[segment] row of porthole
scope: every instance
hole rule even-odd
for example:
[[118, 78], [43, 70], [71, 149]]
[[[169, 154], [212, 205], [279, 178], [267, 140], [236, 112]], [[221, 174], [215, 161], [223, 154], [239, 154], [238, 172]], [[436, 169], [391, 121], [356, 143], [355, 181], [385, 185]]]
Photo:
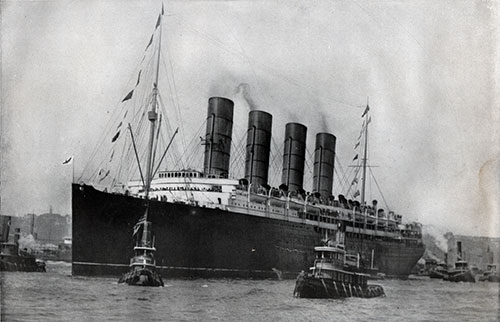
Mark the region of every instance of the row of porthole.
[[159, 176], [161, 178], [176, 178], [180, 177], [184, 178], [187, 177], [191, 178], [193, 177], [195, 178], [200, 177], [204, 177], [198, 173], [194, 172], [187, 172], [189, 173], [183, 172], [170, 172], [168, 173], [160, 173]]

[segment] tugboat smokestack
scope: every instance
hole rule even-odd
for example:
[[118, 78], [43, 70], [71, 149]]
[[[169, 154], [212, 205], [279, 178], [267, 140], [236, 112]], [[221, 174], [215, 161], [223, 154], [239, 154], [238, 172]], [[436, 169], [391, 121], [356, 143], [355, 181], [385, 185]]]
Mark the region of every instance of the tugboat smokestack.
[[152, 223], [148, 221], [147, 221], [143, 223], [143, 231], [141, 241], [141, 246], [151, 247], [152, 231], [151, 232], [152, 224]]

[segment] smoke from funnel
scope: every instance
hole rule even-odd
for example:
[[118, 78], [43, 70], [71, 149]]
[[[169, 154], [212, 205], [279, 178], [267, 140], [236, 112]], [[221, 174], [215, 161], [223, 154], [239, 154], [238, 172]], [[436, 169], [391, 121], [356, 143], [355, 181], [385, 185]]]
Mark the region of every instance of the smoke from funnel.
[[34, 250], [38, 248], [40, 248], [41, 245], [40, 244], [36, 242], [35, 238], [31, 234], [20, 238], [19, 241], [19, 245], [21, 249], [26, 248], [29, 250]]
[[321, 131], [324, 132], [329, 132], [328, 130], [328, 126], [326, 120], [327, 119], [325, 115], [322, 115], [322, 113], [318, 114], [320, 115], [320, 123]]
[[236, 90], [236, 94], [241, 94], [247, 103], [251, 111], [258, 109], [258, 106], [250, 94], [250, 85], [246, 83], [241, 83], [237, 86]]
[[448, 241], [445, 235], [447, 231], [435, 226], [431, 225], [425, 225], [423, 228], [423, 233], [431, 236], [434, 238], [435, 244], [439, 249], [445, 253], [448, 251]]

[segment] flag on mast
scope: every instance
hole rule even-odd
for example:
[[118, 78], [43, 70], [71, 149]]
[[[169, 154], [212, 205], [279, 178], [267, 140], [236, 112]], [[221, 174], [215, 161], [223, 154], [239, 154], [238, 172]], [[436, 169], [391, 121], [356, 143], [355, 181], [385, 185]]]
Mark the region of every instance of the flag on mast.
[[72, 163], [73, 157], [74, 156], [71, 156], [69, 157], [62, 163], [63, 165]]
[[158, 17], [157, 23], [156, 24], [155, 29], [159, 27], [161, 20], [161, 13]]
[[367, 105], [365, 110], [361, 117], [363, 117], [367, 114], [369, 110], [369, 106]]
[[141, 73], [142, 71], [141, 69], [138, 74], [138, 79], [137, 80], [136, 87], [139, 85]]
[[145, 51], [147, 51], [147, 50], [152, 43], [153, 42], [153, 38], [154, 34], [153, 33], [150, 39], [149, 43], [148, 43], [146, 48]]
[[111, 141], [112, 143], [116, 141], [118, 138], [120, 134], [120, 129], [114, 136]]
[[125, 98], [121, 101], [124, 102], [132, 98], [134, 90], [132, 90], [124, 97]]
[[138, 233], [140, 229], [144, 224], [146, 221], [146, 214], [144, 214], [138, 221], [134, 226], [133, 229], [133, 236], [134, 236]]

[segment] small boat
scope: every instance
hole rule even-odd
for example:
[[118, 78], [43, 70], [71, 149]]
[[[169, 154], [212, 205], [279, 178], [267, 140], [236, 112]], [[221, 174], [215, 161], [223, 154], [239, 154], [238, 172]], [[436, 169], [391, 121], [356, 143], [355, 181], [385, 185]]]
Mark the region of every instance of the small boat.
[[154, 257], [154, 253], [156, 249], [154, 246], [154, 236], [152, 239], [152, 223], [147, 220], [147, 209], [145, 214], [134, 227], [134, 237], [137, 236], [136, 246], [134, 248], [135, 255], [130, 259], [130, 270], [119, 279], [118, 283], [125, 283], [129, 285], [142, 286], [152, 286], [156, 287], [165, 285], [160, 275], [156, 270], [156, 261]]
[[0, 271], [29, 272], [46, 272], [45, 262], [37, 259], [29, 253], [27, 249], [19, 249], [20, 229], [16, 227], [14, 237], [14, 242], [8, 242], [8, 237], [10, 226], [11, 216], [0, 216], [0, 228], [1, 232], [0, 237]]
[[[383, 288], [379, 285], [367, 285], [369, 275], [361, 273], [352, 272], [345, 270], [345, 258], [346, 254], [343, 243], [338, 240], [336, 242], [326, 239], [324, 245], [314, 247], [316, 258], [309, 274], [301, 272], [297, 278], [293, 296], [300, 298], [339, 298], [352, 297], [371, 298], [385, 295]], [[337, 236], [342, 235], [339, 229]]]
[[449, 276], [444, 277], [444, 280], [456, 282], [469, 282], [476, 283], [475, 272], [468, 266], [468, 262], [463, 260], [460, 260], [455, 263], [455, 268], [448, 270], [447, 275]]
[[479, 276], [478, 280], [480, 281], [499, 282], [500, 282], [500, 275], [495, 264], [488, 264], [487, 267], [486, 271], [482, 274], [484, 275]]
[[429, 270], [428, 274], [431, 279], [444, 279], [448, 277], [448, 270], [446, 264], [437, 264], [436, 266], [430, 269]]

